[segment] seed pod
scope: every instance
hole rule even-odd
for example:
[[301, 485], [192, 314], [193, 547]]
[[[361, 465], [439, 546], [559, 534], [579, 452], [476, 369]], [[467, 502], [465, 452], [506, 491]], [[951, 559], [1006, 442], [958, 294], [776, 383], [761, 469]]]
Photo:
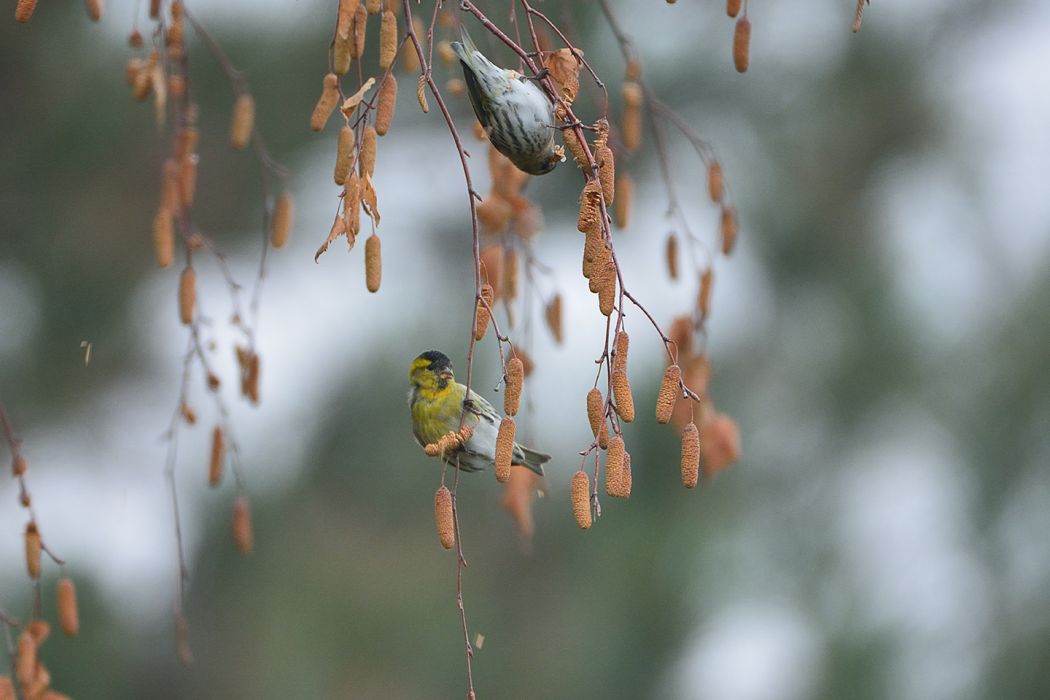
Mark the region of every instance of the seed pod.
[[624, 422], [633, 422], [635, 415], [633, 397], [625, 368], [619, 367], [613, 370], [612, 377], [613, 392], [615, 403], [616, 412]]
[[518, 257], [517, 250], [513, 247], [507, 247], [504, 252], [503, 275], [503, 284], [502, 295], [504, 299], [511, 301], [517, 298], [518, 288]]
[[353, 160], [355, 140], [355, 131], [348, 125], [344, 125], [340, 130], [337, 145], [337, 157], [334, 172], [334, 182], [338, 185], [344, 185], [351, 169]]
[[254, 125], [255, 109], [254, 98], [249, 94], [245, 93], [238, 96], [234, 107], [230, 132], [230, 144], [236, 150], [241, 150], [249, 143]]
[[85, 5], [88, 15], [91, 20], [96, 22], [100, 20], [103, 8], [102, 4], [102, 0], [85, 0]]
[[441, 545], [446, 551], [452, 549], [455, 543], [454, 515], [452, 505], [452, 495], [446, 486], [440, 486], [435, 495], [435, 523]]
[[232, 529], [235, 545], [242, 554], [250, 554], [253, 550], [254, 542], [249, 499], [244, 496], [238, 496], [234, 502], [232, 514]]
[[14, 456], [12, 463], [12, 468], [13, 476], [17, 477], [26, 473], [27, 469], [27, 460], [20, 454]]
[[723, 254], [727, 256], [731, 254], [736, 242], [738, 231], [735, 208], [729, 207], [723, 207], [721, 211], [721, 221], [720, 225], [722, 248]]
[[178, 295], [179, 318], [182, 324], [189, 325], [193, 323], [196, 295], [195, 272], [192, 267], [187, 266], [182, 272], [180, 276]]
[[741, 8], [742, 0], [727, 0], [726, 7], [727, 16], [731, 18], [735, 18], [739, 13]]
[[720, 163], [716, 160], [712, 160], [708, 165], [707, 179], [708, 191], [709, 196], [712, 202], [719, 203], [722, 199], [724, 191], [724, 181], [722, 169]]
[[348, 35], [344, 36], [337, 32], [333, 41], [332, 52], [332, 68], [335, 73], [339, 75], [344, 75], [348, 72], [352, 62], [351, 51], [352, 38]]
[[321, 131], [339, 102], [338, 77], [335, 73], [329, 73], [324, 76], [322, 93], [311, 115], [310, 128], [314, 131]]
[[614, 220], [617, 227], [624, 230], [629, 224], [633, 194], [633, 179], [626, 173], [616, 178], [615, 195]]
[[[406, 73], [414, 74], [420, 72], [420, 62], [414, 46], [410, 40], [405, 51], [402, 52], [402, 68]], [[421, 19], [417, 16], [413, 15], [411, 19], [416, 37], [421, 37], [425, 36], [425, 28]]]
[[713, 272], [711, 268], [706, 268], [702, 274], [698, 294], [698, 308], [702, 319], [706, 320], [710, 311], [710, 302], [713, 279]]
[[571, 497], [573, 512], [578, 526], [582, 529], [588, 529], [592, 523], [592, 516], [590, 506], [589, 492], [590, 488], [588, 475], [583, 470], [579, 470], [572, 476], [571, 487]]
[[373, 234], [366, 240], [365, 253], [366, 287], [369, 292], [375, 293], [380, 289], [382, 265], [381, 260], [381, 241], [377, 234]]
[[367, 0], [366, 6], [367, 10], [370, 15], [374, 15], [379, 13], [382, 7], [382, 0]]
[[672, 232], [667, 239], [665, 252], [666, 258], [666, 263], [669, 275], [672, 280], [678, 279], [678, 246], [676, 237]]
[[79, 631], [79, 618], [75, 587], [73, 581], [68, 577], [62, 577], [57, 584], [57, 606], [60, 625], [65, 635], [69, 637], [76, 637]]
[[156, 212], [153, 224], [155, 258], [160, 268], [167, 268], [172, 264], [174, 256], [174, 239], [173, 218], [170, 210], [162, 207]]
[[548, 327], [556, 343], [561, 344], [563, 339], [562, 328], [562, 319], [561, 312], [562, 300], [560, 294], [555, 294], [545, 308], [545, 319]]
[[613, 204], [615, 195], [615, 164], [614, 155], [612, 150], [608, 145], [603, 145], [596, 150], [595, 157], [599, 172], [599, 178], [605, 202], [607, 206]]
[[33, 579], [38, 579], [41, 571], [41, 561], [42, 543], [40, 535], [35, 522], [31, 521], [27, 524], [24, 536], [26, 564], [29, 577]]
[[624, 441], [621, 435], [615, 435], [610, 441], [606, 461], [606, 491], [609, 496], [619, 496], [621, 488], [620, 484], [622, 480], [625, 455], [626, 454]]
[[698, 482], [700, 452], [699, 433], [695, 424], [691, 422], [683, 428], [681, 439], [681, 477], [683, 485], [690, 489], [695, 488]]
[[384, 80], [379, 94], [375, 125], [376, 132], [380, 136], [384, 136], [388, 131], [395, 113], [397, 94], [397, 82], [395, 76], [390, 73]]
[[482, 286], [480, 293], [485, 303], [477, 302], [475, 325], [475, 341], [481, 341], [486, 334], [491, 314], [489, 310], [494, 302], [494, 291], [491, 285], [486, 284]]
[[421, 75], [417, 83], [416, 95], [418, 103], [422, 112], [425, 114], [429, 112], [429, 107], [426, 96], [426, 88], [427, 84], [424, 76]]
[[589, 390], [587, 397], [587, 411], [588, 419], [593, 435], [597, 437], [600, 427], [603, 421], [604, 405], [600, 390], [595, 387]]
[[224, 434], [220, 426], [216, 426], [213, 430], [209, 471], [209, 485], [213, 487], [217, 486], [221, 483], [226, 452]]
[[679, 383], [681, 379], [681, 370], [679, 364], [672, 364], [666, 368], [658, 394], [656, 404], [656, 419], [658, 423], [665, 424], [669, 422], [678, 396], [679, 388]]
[[19, 635], [15, 668], [15, 674], [18, 681], [23, 687], [29, 686], [34, 679], [37, 663], [37, 645], [32, 635], [28, 631], [24, 631]]
[[294, 208], [294, 201], [291, 194], [287, 191], [283, 191], [278, 197], [274, 206], [272, 224], [271, 242], [274, 248], [281, 248], [286, 244], [289, 238]]
[[398, 36], [396, 15], [389, 9], [382, 13], [380, 24], [380, 39], [379, 66], [381, 70], [385, 71], [389, 69], [395, 58], [397, 50]]
[[358, 4], [356, 8], [351, 28], [350, 35], [351, 40], [350, 45], [352, 58], [359, 59], [363, 56], [365, 45], [368, 14], [367, 10], [364, 5]]
[[375, 164], [376, 160], [376, 147], [377, 131], [371, 124], [364, 129], [361, 142], [359, 160], [359, 171], [362, 178], [366, 175], [370, 176], [374, 175]]
[[452, 65], [456, 60], [456, 55], [450, 44], [450, 42], [446, 40], [441, 40], [436, 46], [438, 57], [445, 65]]
[[598, 273], [597, 277], [598, 281], [599, 311], [606, 316], [610, 316], [615, 306], [616, 276], [616, 268], [614, 263], [610, 260]]
[[17, 22], [25, 23], [29, 21], [35, 9], [37, 0], [18, 0], [15, 12], [15, 17]]
[[496, 477], [499, 482], [504, 483], [509, 480], [514, 448], [514, 442], [516, 427], [514, 419], [510, 417], [504, 417], [499, 426], [496, 439], [494, 464]]
[[524, 365], [520, 358], [515, 357], [507, 362], [506, 384], [504, 398], [504, 412], [509, 416], [515, 416], [518, 411], [520, 403], [524, 373]]
[[734, 65], [738, 72], [743, 73], [747, 71], [749, 66], [749, 49], [751, 34], [751, 25], [746, 15], [738, 19], [735, 27], [732, 50]]
[[629, 335], [625, 330], [621, 330], [616, 333], [614, 344], [614, 349], [612, 365], [613, 369], [620, 368], [626, 370], [630, 340]]

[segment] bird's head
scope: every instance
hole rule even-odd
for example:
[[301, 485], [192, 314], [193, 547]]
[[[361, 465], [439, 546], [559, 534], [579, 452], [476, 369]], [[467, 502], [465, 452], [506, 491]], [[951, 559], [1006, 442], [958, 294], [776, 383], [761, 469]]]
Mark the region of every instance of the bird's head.
[[450, 359], [443, 353], [433, 350], [429, 350], [418, 356], [410, 365], [409, 378], [412, 385], [422, 390], [431, 392], [442, 391], [448, 387], [449, 383], [454, 381], [454, 376]]

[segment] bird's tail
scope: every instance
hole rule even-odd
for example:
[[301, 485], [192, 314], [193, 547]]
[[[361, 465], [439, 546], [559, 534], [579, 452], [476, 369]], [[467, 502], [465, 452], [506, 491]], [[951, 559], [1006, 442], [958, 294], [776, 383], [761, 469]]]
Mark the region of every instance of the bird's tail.
[[551, 460], [551, 455], [539, 452], [519, 445], [524, 457], [521, 461], [523, 465], [540, 476], [544, 476], [542, 465]]

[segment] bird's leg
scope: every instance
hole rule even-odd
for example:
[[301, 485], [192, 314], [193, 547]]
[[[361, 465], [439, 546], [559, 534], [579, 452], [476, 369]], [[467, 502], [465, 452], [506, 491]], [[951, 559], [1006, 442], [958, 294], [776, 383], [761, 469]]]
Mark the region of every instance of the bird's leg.
[[539, 82], [548, 76], [550, 72], [546, 66], [538, 71], [536, 75], [531, 77], [530, 79]]

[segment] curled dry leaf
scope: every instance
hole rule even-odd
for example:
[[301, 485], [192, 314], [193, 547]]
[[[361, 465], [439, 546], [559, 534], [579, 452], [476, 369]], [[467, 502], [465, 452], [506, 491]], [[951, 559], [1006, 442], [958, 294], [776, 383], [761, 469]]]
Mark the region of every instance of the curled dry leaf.
[[571, 49], [563, 48], [548, 55], [543, 64], [547, 69], [557, 91], [566, 102], [571, 105], [579, 91], [579, 74], [581, 67], [581, 62]]
[[371, 89], [375, 83], [375, 77], [370, 77], [364, 82], [359, 90], [343, 102], [340, 109], [347, 118], [351, 115], [358, 105], [363, 101], [364, 97]]
[[[330, 244], [338, 238], [346, 234], [347, 230], [346, 225], [342, 217], [336, 216], [329, 233], [326, 239], [319, 248], [315, 254], [315, 264], [321, 255], [326, 252]], [[349, 240], [351, 250], [353, 246], [353, 241]]]

